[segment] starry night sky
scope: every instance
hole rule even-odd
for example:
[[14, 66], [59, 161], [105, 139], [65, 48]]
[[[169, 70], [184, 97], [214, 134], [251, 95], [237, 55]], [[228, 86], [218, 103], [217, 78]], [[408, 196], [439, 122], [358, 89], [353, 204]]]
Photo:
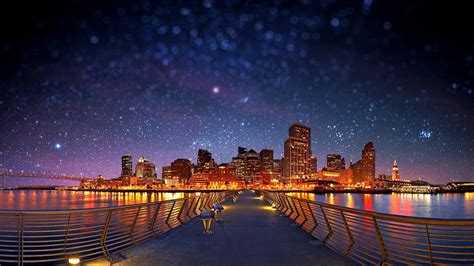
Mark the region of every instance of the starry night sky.
[[198, 148], [210, 149], [218, 163], [229, 162], [239, 146], [256, 149], [273, 148], [277, 158], [282, 157], [284, 140], [293, 121], [312, 126], [313, 153], [318, 157], [318, 168], [325, 166], [327, 153], [341, 153], [347, 160], [358, 160], [364, 144], [373, 139], [377, 151], [376, 174], [389, 173], [394, 159], [398, 161], [402, 179], [420, 178], [436, 183], [445, 183], [454, 179], [474, 181], [474, 33], [468, 7], [440, 1], [383, 1], [375, 0], [353, 1], [277, 1], [258, 5], [251, 2], [205, 0], [193, 3], [130, 1], [61, 1], [54, 3], [46, 1], [16, 2], [14, 6], [1, 5], [0, 48], [0, 106], [0, 147], [6, 154], [6, 167], [18, 170], [116, 177], [120, 174], [120, 156], [129, 152], [135, 159], [143, 155], [156, 164], [160, 175], [162, 167], [177, 158], [188, 158], [195, 162]]

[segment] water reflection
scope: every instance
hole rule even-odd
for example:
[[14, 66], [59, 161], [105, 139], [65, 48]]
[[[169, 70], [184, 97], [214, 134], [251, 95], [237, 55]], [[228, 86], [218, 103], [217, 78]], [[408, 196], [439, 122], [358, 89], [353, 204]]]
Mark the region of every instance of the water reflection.
[[167, 193], [155, 192], [106, 192], [84, 191], [57, 191], [53, 190], [49, 191], [21, 190], [14, 191], [11, 190], [7, 191], [0, 191], [0, 210], [17, 210], [72, 209], [97, 208], [102, 207], [126, 205], [143, 203], [167, 200], [182, 198], [194, 195], [194, 193], [184, 193], [180, 192], [176, 193], [166, 192]]
[[348, 207], [362, 209], [372, 211], [409, 216], [439, 218], [464, 219], [474, 219], [474, 193], [453, 193], [430, 195], [432, 194], [401, 194], [397, 193], [389, 194], [363, 194], [341, 193], [313, 194], [314, 193], [288, 193], [290, 195], [316, 201]]

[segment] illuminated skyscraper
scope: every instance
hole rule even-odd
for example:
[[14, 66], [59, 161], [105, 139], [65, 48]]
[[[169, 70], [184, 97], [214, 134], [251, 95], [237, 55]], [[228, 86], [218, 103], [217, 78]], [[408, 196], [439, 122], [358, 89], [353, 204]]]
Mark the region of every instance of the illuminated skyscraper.
[[364, 147], [361, 153], [362, 159], [353, 164], [351, 163], [350, 167], [352, 171], [353, 179], [352, 181], [355, 183], [362, 183], [371, 180], [375, 178], [375, 150], [374, 146], [372, 142], [368, 142]]
[[133, 165], [132, 156], [130, 155], [125, 155], [123, 156], [122, 157], [122, 165], [121, 176], [122, 178], [127, 177], [129, 177], [133, 175]]
[[139, 178], [156, 178], [156, 173], [155, 164], [154, 164], [150, 162], [142, 156], [142, 157], [139, 158], [136, 165], [136, 171], [135, 176]]
[[274, 167], [273, 168], [274, 161], [273, 154], [273, 150], [267, 149], [262, 149], [260, 152], [260, 165], [261, 171], [272, 172]]
[[311, 131], [310, 127], [305, 125], [299, 124], [293, 124], [289, 129], [289, 135], [288, 139], [284, 142], [284, 152], [285, 164], [283, 176], [291, 181], [295, 180], [296, 181], [303, 178], [308, 178], [311, 173]]
[[375, 177], [375, 149], [373, 143], [374, 142], [368, 142], [364, 147], [362, 151], [362, 157], [361, 161], [362, 165], [362, 170], [363, 178], [365, 181], [374, 179]]
[[212, 154], [208, 151], [203, 149], [199, 149], [198, 151], [197, 164], [197, 172], [202, 172], [207, 171], [211, 168], [214, 168], [216, 165], [213, 159], [212, 158]]
[[311, 173], [314, 174], [312, 173], [317, 173], [317, 157], [315, 156], [311, 156], [310, 161]]
[[327, 170], [330, 171], [341, 170], [345, 169], [345, 159], [339, 154], [328, 154], [327, 157]]

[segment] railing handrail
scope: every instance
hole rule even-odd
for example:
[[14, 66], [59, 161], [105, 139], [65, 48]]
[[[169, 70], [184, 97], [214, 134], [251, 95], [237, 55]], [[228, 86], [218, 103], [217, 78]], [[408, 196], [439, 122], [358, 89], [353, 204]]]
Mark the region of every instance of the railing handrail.
[[95, 212], [107, 210], [113, 210], [131, 208], [155, 205], [159, 203], [163, 203], [187, 199], [185, 198], [189, 198], [198, 197], [195, 195], [193, 196], [166, 200], [134, 204], [123, 205], [117, 206], [111, 206], [91, 208], [70, 209], [68, 210], [58, 210], [54, 209], [50, 210], [0, 210], [0, 215], [3, 214], [49, 214], [47, 215], [56, 214], [67, 214], [74, 213]]
[[177, 227], [198, 216], [201, 211], [211, 208], [214, 203], [221, 203], [238, 191], [222, 191], [166, 200], [126, 205], [95, 208], [66, 210], [8, 210], [0, 211], [0, 263], [17, 263], [21, 266], [25, 263], [48, 263], [65, 261], [70, 255], [79, 256], [81, 260], [87, 261], [103, 257], [110, 259], [111, 254], [136, 245], [146, 240], [162, 234]]
[[347, 207], [333, 204], [325, 203], [313, 200], [306, 199], [295, 196], [286, 195], [284, 192], [280, 192], [266, 191], [272, 193], [283, 193], [288, 197], [315, 204], [329, 208], [340, 210], [357, 214], [361, 214], [371, 216], [378, 218], [399, 222], [403, 222], [419, 224], [438, 225], [474, 225], [474, 219], [454, 219], [436, 218], [416, 217], [400, 215], [384, 213], [374, 211], [370, 211]]
[[352, 259], [362, 265], [371, 264], [441, 264], [474, 263], [474, 220], [462, 219], [435, 219], [420, 217], [412, 217], [362, 210], [300, 198], [296, 196], [290, 196], [283, 192], [276, 192], [265, 190], [261, 192], [267, 202], [273, 205], [273, 207], [292, 220], [302, 229], [317, 239], [321, 240], [324, 245], [343, 255]]

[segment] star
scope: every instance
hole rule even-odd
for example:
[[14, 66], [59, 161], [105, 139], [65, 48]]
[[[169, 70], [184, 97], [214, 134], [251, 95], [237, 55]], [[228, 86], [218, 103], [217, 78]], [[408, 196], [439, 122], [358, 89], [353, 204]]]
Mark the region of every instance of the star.
[[55, 149], [59, 149], [63, 146], [59, 143], [56, 143], [54, 146]]
[[220, 88], [216, 86], [212, 88], [212, 92], [215, 94], [218, 94], [220, 92]]

